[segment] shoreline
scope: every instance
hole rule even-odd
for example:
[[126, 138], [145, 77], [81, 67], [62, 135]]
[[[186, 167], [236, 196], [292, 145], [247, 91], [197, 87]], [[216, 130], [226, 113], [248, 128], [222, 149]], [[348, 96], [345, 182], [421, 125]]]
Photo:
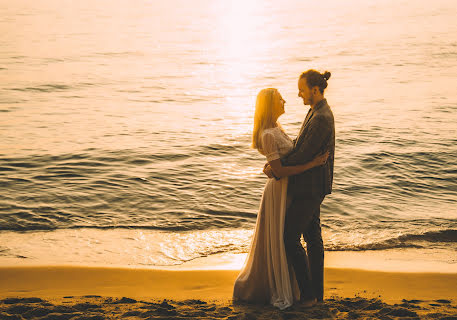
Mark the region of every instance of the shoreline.
[[[228, 229], [190, 230], [176, 233], [142, 229], [122, 229], [96, 230], [88, 228], [79, 229], [59, 229], [52, 231], [15, 232], [7, 231], [0, 232], [1, 253], [0, 258], [0, 266], [31, 265], [53, 265], [72, 264], [130, 266], [168, 268], [178, 269], [182, 267], [204, 269], [222, 268], [240, 269], [244, 261], [251, 239], [252, 229]], [[455, 231], [440, 240], [450, 240], [437, 246], [432, 243], [421, 243], [419, 247], [405, 247], [365, 250], [330, 250], [331, 244], [325, 251], [325, 266], [339, 268], [359, 268], [369, 270], [387, 271], [444, 272], [457, 273], [457, 267]], [[327, 242], [332, 242], [332, 236], [329, 232]], [[355, 239], [351, 242], [359, 241]]]
[[[404, 248], [400, 249], [377, 250], [357, 251], [325, 251], [324, 268], [347, 269], [359, 269], [369, 271], [394, 272], [438, 273], [457, 274], [457, 261], [453, 256], [454, 251], [449, 249], [431, 249]], [[240, 270], [248, 253], [237, 253], [223, 252], [203, 257], [199, 257], [172, 265], [154, 265], [122, 260], [118, 260], [116, 265], [111, 260], [105, 261], [101, 256], [97, 260], [105, 263], [86, 261], [79, 263], [74, 263], [75, 259], [70, 259], [64, 256], [65, 253], [59, 253], [56, 257], [52, 256], [45, 259], [40, 257], [34, 258], [0, 257], [0, 267], [26, 266], [31, 267], [54, 266], [65, 266], [131, 268], [159, 270]]]

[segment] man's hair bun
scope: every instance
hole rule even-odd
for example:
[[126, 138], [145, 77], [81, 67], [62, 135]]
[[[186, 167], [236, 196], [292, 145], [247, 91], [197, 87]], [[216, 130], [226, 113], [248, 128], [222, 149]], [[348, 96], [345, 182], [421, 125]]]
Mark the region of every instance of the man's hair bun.
[[300, 79], [306, 79], [307, 86], [311, 89], [312, 88], [316, 86], [319, 87], [320, 92], [324, 94], [324, 91], [327, 87], [328, 85], [327, 80], [330, 78], [331, 74], [329, 71], [325, 71], [323, 74], [313, 69], [307, 70], [309, 71], [304, 72], [300, 75]]

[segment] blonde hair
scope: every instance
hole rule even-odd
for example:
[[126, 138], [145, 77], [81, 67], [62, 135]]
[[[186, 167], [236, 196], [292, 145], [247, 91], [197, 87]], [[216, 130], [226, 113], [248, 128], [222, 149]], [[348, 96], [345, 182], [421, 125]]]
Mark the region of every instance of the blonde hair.
[[252, 137], [252, 148], [257, 149], [263, 155], [262, 142], [261, 140], [263, 131], [268, 128], [272, 128], [278, 126], [282, 130], [281, 125], [277, 122], [275, 123], [274, 115], [274, 111], [278, 106], [280, 102], [280, 95], [277, 89], [273, 88], [267, 88], [263, 89], [258, 93], [256, 102], [254, 118], [254, 125]]

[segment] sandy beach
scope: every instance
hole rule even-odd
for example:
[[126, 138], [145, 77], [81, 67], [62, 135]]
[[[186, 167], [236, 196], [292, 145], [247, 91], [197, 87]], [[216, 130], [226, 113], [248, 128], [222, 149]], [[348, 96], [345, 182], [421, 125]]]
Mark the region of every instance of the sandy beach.
[[280, 311], [271, 306], [240, 304], [233, 304], [231, 300], [232, 286], [238, 272], [237, 270], [168, 270], [128, 268], [70, 266], [31, 266], [27, 267], [0, 267], [0, 319], [116, 319], [120, 318], [143, 319], [308, 319], [396, 319], [400, 317], [423, 319], [457, 319], [457, 273], [423, 273], [385, 272], [335, 268], [325, 268], [325, 303], [306, 310], [298, 304], [284, 311]]

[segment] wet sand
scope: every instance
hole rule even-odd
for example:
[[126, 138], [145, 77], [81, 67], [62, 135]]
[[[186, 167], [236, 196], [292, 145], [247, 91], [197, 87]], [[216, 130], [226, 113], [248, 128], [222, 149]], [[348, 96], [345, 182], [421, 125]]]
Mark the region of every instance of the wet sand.
[[182, 318], [211, 319], [300, 319], [306, 318], [361, 319], [395, 319], [399, 317], [441, 319], [457, 319], [457, 275], [453, 273], [416, 273], [368, 271], [353, 269], [325, 268], [325, 302], [308, 310], [298, 304], [284, 311], [280, 311], [268, 305], [233, 304], [231, 300], [233, 282], [238, 274], [238, 270], [166, 270], [131, 268], [66, 266], [28, 267], [0, 267], [0, 319], [115, 319], [120, 318], [145, 319], [178, 319]]

